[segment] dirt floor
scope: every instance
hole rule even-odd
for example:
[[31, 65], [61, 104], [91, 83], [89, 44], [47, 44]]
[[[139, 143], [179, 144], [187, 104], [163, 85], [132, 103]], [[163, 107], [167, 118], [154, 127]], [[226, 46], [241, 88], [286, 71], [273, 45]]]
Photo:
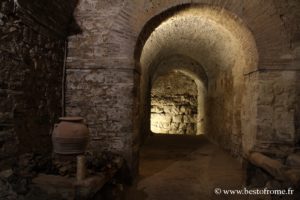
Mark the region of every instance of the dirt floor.
[[149, 137], [141, 152], [140, 159], [140, 177], [132, 187], [128, 188], [125, 199], [128, 200], [188, 200], [229, 199], [239, 199], [242, 197], [224, 196], [219, 196], [214, 193], [215, 188], [228, 189], [242, 189], [245, 181], [245, 170], [243, 170], [241, 164], [226, 152], [208, 141], [205, 137], [165, 135], [157, 135]]

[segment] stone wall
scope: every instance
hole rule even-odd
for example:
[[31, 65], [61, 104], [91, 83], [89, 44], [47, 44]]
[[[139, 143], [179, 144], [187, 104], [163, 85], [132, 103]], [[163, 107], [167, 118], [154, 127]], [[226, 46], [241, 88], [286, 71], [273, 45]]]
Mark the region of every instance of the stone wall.
[[[68, 115], [80, 115], [86, 118], [89, 124], [92, 136], [90, 149], [101, 151], [105, 149], [116, 151], [124, 154], [129, 163], [136, 166], [140, 142], [148, 128], [146, 121], [149, 116], [148, 103], [140, 99], [149, 99], [150, 72], [142, 68], [141, 59], [143, 48], [150, 34], [164, 21], [177, 12], [183, 7], [207, 5], [212, 8], [220, 8], [224, 14], [227, 10], [233, 21], [251, 30], [251, 37], [241, 34], [238, 38], [241, 43], [235, 46], [241, 45], [250, 50], [245, 63], [235, 63], [239, 77], [245, 84], [241, 88], [236, 87], [233, 75], [229, 70], [224, 74], [220, 73], [216, 83], [208, 77], [212, 93], [208, 98], [209, 106], [213, 109], [207, 114], [212, 116], [208, 125], [213, 133], [211, 139], [232, 152], [236, 155], [241, 153], [242, 146], [249, 150], [256, 141], [258, 108], [256, 103], [259, 95], [265, 96], [257, 91], [260, 78], [256, 71], [269, 69], [276, 70], [299, 70], [299, 18], [298, 13], [300, 7], [298, 0], [289, 0], [285, 1], [277, 0], [255, 1], [247, 0], [243, 1], [235, 0], [197, 0], [193, 1], [185, 0], [158, 0], [154, 1], [146, 0], [118, 0], [114, 1], [102, 0], [81, 0], [75, 12], [76, 20], [82, 30], [81, 34], [70, 37], [67, 71], [67, 97], [66, 102]], [[222, 59], [227, 62], [242, 56], [236, 56], [230, 47], [227, 51], [220, 47], [223, 56], [232, 55], [230, 59]], [[193, 51], [197, 59], [202, 55], [204, 60], [215, 54], [215, 51], [207, 52]], [[168, 55], [182, 49], [180, 45], [164, 51]], [[182, 39], [196, 46], [197, 39], [193, 37], [183, 37]], [[163, 46], [165, 38], [156, 43], [159, 48]], [[228, 25], [228, 30], [237, 33], [236, 28]], [[216, 65], [210, 65], [209, 70], [216, 70]], [[220, 69], [224, 69], [224, 62], [220, 62]], [[187, 52], [191, 51], [191, 45], [187, 45]], [[221, 92], [214, 93], [214, 86]], [[211, 31], [208, 36], [212, 35], [217, 31]], [[153, 55], [157, 55], [157, 51], [153, 49]], [[173, 37], [169, 40], [177, 43]], [[257, 52], [259, 56], [259, 61], [255, 56]], [[175, 31], [175, 36], [182, 35]], [[218, 110], [223, 109], [222, 115]], [[166, 40], [170, 35], [166, 33]], [[227, 38], [223, 44], [227, 44]], [[215, 124], [221, 124], [218, 128]], [[253, 37], [253, 41], [248, 40]], [[299, 110], [299, 106], [295, 108]]]
[[99, 1], [97, 0], [82, 0], [74, 13], [76, 20], [82, 31], [80, 34], [69, 37], [68, 55], [67, 64], [66, 97], [66, 114], [72, 116], [81, 116], [85, 118], [88, 124], [90, 131], [90, 136], [89, 150], [100, 152], [104, 150], [112, 151], [123, 155], [127, 160], [130, 165], [137, 162], [137, 155], [133, 156], [132, 154], [134, 143], [138, 144], [139, 140], [133, 140], [132, 129], [133, 131], [133, 100], [136, 93], [134, 93], [134, 78], [137, 74], [133, 69], [134, 63], [131, 61], [129, 56], [124, 56], [124, 52], [120, 53], [120, 48], [127, 45], [122, 43], [116, 38], [113, 30], [116, 16], [120, 13], [123, 5], [123, 0], [116, 0], [112, 1], [104, 0]]
[[265, 71], [259, 72], [259, 84], [258, 91], [259, 93], [257, 105], [257, 140], [255, 150], [262, 152], [270, 156], [282, 158], [298, 149], [299, 137], [299, 95], [300, 73], [296, 71]]
[[241, 122], [242, 127], [241, 140], [241, 147], [238, 151], [242, 151], [242, 157], [245, 158], [249, 155], [248, 154], [253, 148], [256, 142], [257, 124], [257, 110], [258, 92], [257, 94], [258, 89], [258, 85], [259, 73], [251, 73], [244, 76], [245, 86], [244, 94], [242, 103]]
[[[237, 0], [196, 0], [192, 2], [188, 0], [117, 0], [113, 1], [103, 0], [80, 0], [75, 13], [76, 21], [80, 27], [72, 20], [72, 14], [78, 0], [1, 0], [0, 7], [0, 86], [0, 160], [9, 159], [18, 152], [31, 151], [49, 151], [51, 147], [49, 133], [53, 124], [62, 113], [62, 96], [65, 38], [71, 33], [78, 33], [69, 38], [67, 68], [66, 115], [79, 115], [87, 119], [91, 132], [90, 150], [112, 150], [123, 154], [131, 166], [136, 166], [141, 136], [149, 129], [140, 116], [148, 115], [149, 109], [145, 112], [141, 107], [149, 105], [136, 99], [140, 96], [149, 97], [150, 73], [142, 73], [140, 56], [145, 43], [149, 36], [163, 21], [183, 8], [206, 5], [210, 8], [221, 8], [223, 15], [228, 11], [228, 16], [233, 22], [250, 29], [255, 45], [250, 46], [252, 41], [244, 33], [237, 37], [241, 43], [237, 45], [250, 49], [249, 54], [259, 53], [258, 66], [254, 56], [249, 56], [244, 63], [235, 63], [237, 71], [233, 73], [228, 70], [213, 77], [209, 76], [209, 124], [212, 140], [236, 154], [241, 153], [241, 146], [251, 149], [252, 143], [258, 151], [269, 150], [278, 156], [299, 147], [300, 123], [299, 82], [300, 46], [300, 3], [296, 0], [241, 1]], [[182, 44], [190, 43], [186, 47], [189, 57], [193, 51], [193, 56], [201, 61], [216, 55], [214, 51], [205, 49], [206, 45], [220, 45], [220, 39], [215, 43], [206, 44], [207, 40], [200, 46], [194, 36], [181, 38]], [[209, 60], [213, 61], [224, 58], [219, 66], [213, 65], [204, 65], [208, 70], [223, 69], [225, 61], [234, 61], [236, 51], [229, 52], [220, 47], [221, 56]], [[178, 48], [178, 42], [166, 32], [166, 37], [158, 43], [157, 47], [161, 47], [165, 39], [169, 39], [168, 44], [176, 44], [165, 51], [167, 57], [184, 47]], [[239, 79], [245, 78], [245, 86], [236, 87], [235, 74], [239, 74]], [[228, 31], [232, 33], [238, 32], [234, 27], [228, 26]], [[203, 47], [202, 51], [193, 50], [190, 46]], [[219, 31], [211, 31], [205, 36], [213, 36]], [[224, 35], [221, 28], [215, 38]], [[173, 36], [179, 36], [178, 31], [173, 31]], [[221, 17], [226, 23], [231, 21]], [[224, 46], [229, 40], [225, 39]], [[155, 56], [157, 51], [153, 50]]]
[[181, 73], [176, 71], [166, 75], [158, 77], [155, 81], [152, 87], [151, 98], [151, 131], [155, 133], [182, 134], [192, 135], [196, 135], [197, 131], [197, 126], [196, 122], [197, 118], [197, 87], [195, 83], [192, 79]]
[[209, 83], [207, 105], [207, 117], [208, 121], [207, 128], [207, 136], [214, 142], [226, 149], [233, 152], [238, 152], [235, 156], [239, 156], [240, 152], [238, 146], [240, 143], [240, 135], [235, 135], [239, 140], [237, 141], [232, 140], [234, 132], [240, 132], [240, 127], [234, 127], [235, 119], [239, 124], [241, 120], [240, 116], [234, 116], [235, 113], [241, 106], [238, 101], [235, 106], [234, 101], [234, 97], [242, 94], [240, 93], [235, 93], [236, 89], [234, 86], [233, 76], [239, 76], [239, 74], [235, 74], [230, 71], [219, 73], [215, 79], [211, 79]]
[[[51, 138], [49, 134], [54, 123], [62, 113], [62, 80], [65, 50], [65, 41], [68, 27], [65, 23], [69, 22], [72, 16], [72, 7], [69, 0], [64, 3], [56, 4], [59, 1], [43, 1], [43, 3], [22, 0], [18, 1], [6, 0], [0, 2], [0, 80], [0, 168], [3, 168], [16, 154], [21, 153], [35, 151], [42, 152], [47, 152], [51, 151]], [[70, 10], [63, 10], [66, 8], [70, 8]]]

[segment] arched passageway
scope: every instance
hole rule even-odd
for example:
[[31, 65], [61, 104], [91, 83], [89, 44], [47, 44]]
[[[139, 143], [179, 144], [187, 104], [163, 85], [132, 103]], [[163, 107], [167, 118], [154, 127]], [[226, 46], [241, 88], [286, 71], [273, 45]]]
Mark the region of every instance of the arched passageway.
[[[249, 30], [242, 23], [237, 16], [222, 9], [215, 7], [192, 5], [194, 6], [183, 5], [169, 10], [151, 19], [145, 26], [138, 41], [135, 53], [137, 64], [137, 70], [140, 71], [140, 77], [137, 82], [139, 94], [139, 98], [136, 103], [138, 112], [141, 120], [136, 122], [137, 129], [143, 139], [150, 133], [151, 91], [154, 82], [160, 75], [173, 70], [180, 70], [192, 76], [196, 82], [198, 89], [198, 94], [202, 93], [202, 99], [198, 98], [198, 111], [203, 110], [202, 115], [198, 115], [197, 120], [204, 122], [197, 124], [197, 134], [204, 133], [209, 138], [223, 147], [229, 150], [235, 149], [233, 154], [240, 157], [252, 148], [254, 141], [253, 134], [247, 120], [256, 113], [249, 112], [248, 102], [252, 98], [244, 98], [247, 94], [248, 87], [245, 83], [244, 73], [255, 69], [257, 64], [257, 52], [254, 40]], [[187, 90], [190, 86], [185, 86]]]
[[[203, 133], [212, 141], [241, 159], [247, 159], [249, 150], [260, 152], [285, 160], [299, 145], [299, 109], [298, 96], [299, 68], [297, 64], [299, 60], [299, 31], [297, 26], [299, 5], [292, 1], [277, 1], [195, 0], [191, 1], [185, 0], [164, 1], [140, 0], [136, 1], [128, 0], [113, 1], [103, 4], [96, 0], [80, 1], [75, 14], [76, 20], [82, 29], [82, 34], [70, 37], [67, 63], [66, 96], [66, 114], [71, 115], [80, 115], [87, 119], [91, 132], [90, 150], [100, 151], [109, 150], [123, 155], [132, 171], [136, 172], [141, 144], [150, 132], [151, 90], [153, 81], [165, 62], [169, 67], [168, 71], [176, 70], [192, 72], [205, 85], [206, 95]], [[178, 70], [168, 59], [177, 59], [176, 63], [185, 62]], [[189, 67], [188, 59], [200, 67]]]
[[91, 133], [89, 149], [97, 151], [110, 150], [124, 156], [131, 170], [136, 172], [141, 141], [150, 131], [150, 101], [151, 81], [161, 63], [172, 57], [187, 57], [201, 66], [207, 77], [207, 95], [205, 133], [211, 140], [230, 151], [237, 157], [247, 159], [247, 152], [251, 149], [273, 155], [277, 158], [287, 157], [299, 145], [299, 122], [298, 89], [299, 31], [297, 26], [299, 5], [292, 1], [277, 1], [195, 0], [191, 1], [185, 0], [164, 1], [140, 0], [136, 1], [128, 0], [113, 1], [103, 4], [95, 0], [80, 1], [74, 15], [82, 30], [82, 34], [70, 36], [69, 41], [66, 76], [66, 114], [83, 116], [88, 121]]
[[[197, 128], [194, 135], [203, 133], [208, 138], [228, 150], [235, 149], [234, 155], [240, 157], [250, 149], [254, 142], [253, 135], [246, 130], [246, 123], [247, 119], [251, 113], [245, 112], [248, 99], [242, 98], [246, 95], [247, 87], [243, 76], [248, 70], [252, 70], [256, 67], [257, 59], [257, 54], [254, 40], [251, 34], [238, 18], [225, 10], [213, 7], [195, 6], [184, 6], [167, 11], [151, 20], [162, 20], [158, 23], [151, 21], [146, 24], [138, 42], [136, 51], [137, 69], [140, 73], [140, 77], [137, 82], [139, 94], [137, 110], [141, 117], [141, 121], [137, 124], [141, 138], [145, 139], [150, 132], [151, 103], [151, 90], [155, 92], [167, 94], [166, 90], [157, 91], [156, 81], [163, 83], [161, 78], [165, 76], [172, 76], [171, 72], [179, 72], [191, 78], [195, 83], [195, 89], [190, 83], [180, 88], [186, 91], [197, 89], [197, 122]], [[141, 164], [140, 168], [141, 174], [144, 178], [146, 189], [153, 190], [147, 184], [155, 183], [155, 177], [159, 175], [162, 183], [161, 188], [168, 185], [166, 180], [176, 181], [167, 176], [174, 176], [179, 179], [184, 178], [179, 174], [184, 173], [184, 167], [177, 167], [185, 165], [191, 174], [186, 174], [186, 178], [192, 178], [193, 171], [204, 171], [211, 167], [211, 162], [216, 162], [217, 153], [224, 156], [219, 164], [225, 166], [227, 162], [232, 162], [231, 157], [202, 137], [198, 138], [184, 138], [180, 137], [174, 138], [165, 135], [150, 137], [141, 153]], [[199, 175], [193, 184], [198, 186], [197, 191], [203, 191], [185, 199], [196, 199], [202, 195], [208, 195], [209, 188], [215, 180], [209, 180], [206, 185], [201, 185]], [[164, 159], [168, 160], [170, 154], [182, 154], [173, 160], [175, 164], [147, 174], [148, 169], [154, 166], [153, 162], [159, 166], [165, 163]], [[240, 164], [235, 162], [233, 169], [229, 175], [238, 174], [240, 180], [231, 182], [236, 186], [241, 185], [243, 180], [243, 175]], [[180, 143], [189, 146], [195, 151], [181, 152]], [[199, 166], [186, 164], [184, 159], [190, 159], [191, 163], [203, 162], [208, 164]], [[206, 159], [200, 156], [206, 148], [211, 150]], [[183, 186], [179, 184], [164, 188], [172, 190]], [[150, 199], [155, 199], [155, 191], [151, 192]], [[161, 118], [155, 122], [163, 124], [165, 119]], [[160, 156], [150, 153], [156, 149]], [[182, 81], [177, 76], [177, 85]], [[139, 188], [143, 183], [143, 179], [138, 184]], [[186, 189], [187, 194], [192, 190]], [[179, 94], [181, 89], [176, 89]], [[163, 146], [167, 148], [158, 149]], [[153, 28], [153, 24], [158, 25]], [[221, 182], [223, 177], [219, 177]], [[193, 141], [197, 142], [188, 144]]]

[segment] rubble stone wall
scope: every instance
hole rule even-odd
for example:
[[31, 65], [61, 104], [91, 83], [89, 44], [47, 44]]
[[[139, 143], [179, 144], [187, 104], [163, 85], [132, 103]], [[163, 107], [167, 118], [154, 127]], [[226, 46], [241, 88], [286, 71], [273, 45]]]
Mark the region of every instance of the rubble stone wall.
[[197, 131], [197, 87], [195, 82], [190, 78], [179, 72], [173, 72], [166, 75], [158, 77], [155, 81], [152, 87], [151, 98], [151, 131], [155, 133], [174, 134], [179, 134], [196, 135]]
[[259, 72], [259, 82], [258, 91], [259, 93], [257, 105], [257, 135], [256, 150], [274, 157], [285, 157], [296, 150], [299, 143], [299, 100], [300, 102], [299, 95], [300, 73], [296, 71], [286, 71], [265, 71]]
[[36, 151], [37, 152], [47, 152], [51, 151], [51, 138], [49, 134], [54, 124], [62, 113], [62, 78], [64, 62], [65, 48], [65, 40], [67, 33], [67, 26], [62, 26], [69, 21], [72, 15], [72, 6], [67, 1], [58, 5], [56, 1], [36, 1], [34, 5], [31, 1], [20, 0], [20, 1], [5, 0], [0, 2], [0, 107], [0, 168], [4, 167], [16, 154], [20, 153]]

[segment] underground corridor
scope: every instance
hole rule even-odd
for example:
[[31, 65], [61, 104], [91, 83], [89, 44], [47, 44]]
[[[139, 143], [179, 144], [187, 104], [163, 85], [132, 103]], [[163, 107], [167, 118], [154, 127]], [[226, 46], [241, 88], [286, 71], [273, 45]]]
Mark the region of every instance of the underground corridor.
[[[244, 91], [246, 87], [243, 75], [244, 71], [255, 66], [256, 58], [255, 44], [250, 32], [239, 22], [224, 11], [220, 12], [216, 9], [204, 7], [196, 7], [177, 11], [165, 19], [160, 15], [162, 22], [155, 27], [144, 27], [146, 37], [138, 54], [138, 68], [141, 72], [140, 81], [140, 98], [138, 103], [141, 117], [140, 133], [146, 134], [141, 137], [145, 140], [140, 153], [139, 178], [133, 188], [129, 188], [127, 199], [149, 199], [153, 200], [168, 199], [214, 199], [219, 198], [213, 194], [213, 188], [238, 188], [245, 185], [245, 172], [240, 161], [252, 141], [249, 135], [241, 135], [245, 126], [242, 116], [247, 104]], [[232, 158], [231, 152], [237, 159]]]
[[[267, 199], [300, 199], [300, 10], [300, 1], [296, 0], [131, 0], [45, 0], [41, 1], [15, 0], [1, 0], [0, 7], [0, 200], [53, 200], [164, 200]], [[242, 195], [227, 195], [223, 192], [229, 189], [243, 191]], [[246, 190], [264, 192], [254, 195], [244, 194]], [[277, 196], [264, 191], [282, 191]]]
[[[221, 11], [216, 8], [201, 6], [202, 7], [175, 8], [152, 18], [144, 27], [137, 44], [136, 51], [137, 69], [140, 73], [138, 99], [136, 105], [140, 105], [139, 110], [140, 124], [137, 129], [142, 141], [139, 164], [139, 176], [134, 185], [127, 190], [126, 199], [144, 199], [155, 200], [172, 199], [176, 200], [227, 199], [236, 199], [232, 196], [216, 195], [214, 188], [237, 189], [251, 185], [254, 179], [247, 168], [244, 158], [250, 153], [255, 143], [256, 137], [253, 133], [253, 125], [252, 118], [256, 115], [255, 108], [250, 106], [255, 97], [250, 93], [256, 86], [245, 76], [248, 72], [256, 69], [258, 62], [256, 44], [251, 32], [237, 17], [223, 10]], [[258, 164], [263, 159], [259, 155]], [[262, 198], [269, 198], [269, 196], [262, 196]]]
[[208, 138], [229, 151], [235, 156], [241, 158], [253, 145], [255, 136], [251, 132], [252, 124], [247, 121], [256, 113], [248, 106], [252, 100], [249, 91], [252, 86], [244, 76], [247, 71], [256, 67], [257, 63], [257, 51], [252, 34], [239, 20], [226, 11], [204, 6], [172, 9], [153, 18], [144, 26], [135, 49], [136, 68], [140, 75], [136, 82], [138, 93], [135, 104], [136, 116], [134, 131], [136, 136], [143, 140], [152, 132], [156, 133], [173, 134], [199, 135], [204, 134]]

